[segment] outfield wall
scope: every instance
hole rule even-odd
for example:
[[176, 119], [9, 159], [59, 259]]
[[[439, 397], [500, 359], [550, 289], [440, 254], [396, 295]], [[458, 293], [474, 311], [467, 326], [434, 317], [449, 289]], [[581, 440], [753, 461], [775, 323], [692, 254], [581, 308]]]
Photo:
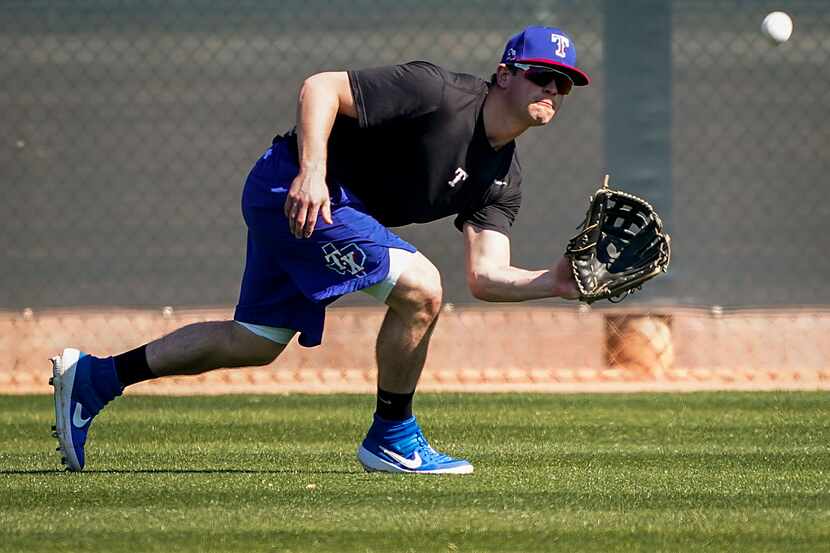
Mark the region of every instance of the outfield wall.
[[[586, 307], [492, 308], [457, 307], [447, 304], [435, 330], [420, 389], [434, 391], [528, 391], [549, 392], [830, 389], [830, 311], [799, 309], [738, 310], [706, 309], [594, 309]], [[120, 353], [192, 322], [232, 318], [232, 311], [225, 308], [183, 311], [165, 310], [97, 310], [0, 312], [0, 393], [49, 393], [50, 358], [69, 345], [100, 355]], [[201, 376], [165, 378], [131, 387], [128, 393], [157, 394], [282, 393], [374, 392], [375, 384], [374, 341], [385, 311], [380, 308], [330, 308], [322, 347], [308, 349], [292, 344], [277, 361], [267, 367], [215, 371]]]
[[[294, 126], [298, 89], [309, 74], [423, 59], [489, 79], [508, 37], [530, 23], [566, 28], [578, 43], [579, 63], [594, 79], [569, 97], [554, 123], [519, 138], [524, 202], [511, 236], [511, 262], [520, 267], [545, 268], [556, 262], [583, 215], [589, 195], [607, 172], [613, 185], [649, 199], [658, 209], [672, 238], [672, 268], [624, 303], [626, 311], [543, 300], [517, 308], [477, 303], [466, 286], [462, 237], [448, 220], [395, 229], [439, 267], [445, 300], [458, 306], [441, 317], [423, 380], [424, 390], [581, 390], [826, 388], [830, 264], [825, 185], [830, 147], [830, 1], [788, 0], [785, 6], [739, 0], [428, 1], [412, 0], [238, 2], [193, 0], [126, 2], [0, 2], [0, 110], [5, 124], [0, 153], [0, 318], [0, 392], [47, 392], [48, 358], [69, 344], [103, 355], [123, 351], [192, 321], [230, 317], [229, 306], [237, 302], [245, 258], [245, 226], [239, 209], [241, 183], [274, 134]], [[383, 314], [366, 294], [350, 294], [330, 310], [325, 346], [311, 351], [292, 346], [274, 366], [142, 385], [135, 392], [167, 393], [372, 391], [374, 387], [374, 339]], [[760, 33], [761, 19], [772, 9], [786, 9], [796, 23], [789, 42], [774, 47]], [[695, 309], [716, 303], [736, 310]]]

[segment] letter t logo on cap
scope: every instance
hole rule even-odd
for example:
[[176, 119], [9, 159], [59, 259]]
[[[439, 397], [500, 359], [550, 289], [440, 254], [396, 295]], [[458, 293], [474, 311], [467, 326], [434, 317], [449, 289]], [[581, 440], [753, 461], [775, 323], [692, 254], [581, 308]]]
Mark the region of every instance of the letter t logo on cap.
[[557, 45], [555, 52], [556, 55], [561, 58], [566, 58], [566, 50], [570, 45], [570, 41], [567, 37], [557, 34], [551, 34], [551, 42]]

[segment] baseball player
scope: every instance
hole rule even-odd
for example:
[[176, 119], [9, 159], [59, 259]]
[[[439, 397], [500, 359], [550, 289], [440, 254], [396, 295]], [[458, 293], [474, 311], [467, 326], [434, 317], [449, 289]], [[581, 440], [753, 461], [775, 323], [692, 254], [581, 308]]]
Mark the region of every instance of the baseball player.
[[544, 126], [553, 120], [572, 87], [589, 85], [588, 75], [577, 67], [574, 40], [561, 29], [533, 26], [510, 38], [490, 83], [470, 75], [451, 72], [425, 61], [353, 71], [319, 73], [306, 79], [299, 94], [297, 126], [288, 134], [276, 137], [251, 170], [244, 188], [241, 205], [248, 231], [246, 264], [234, 320], [193, 324], [116, 357], [99, 358], [69, 348], [53, 359], [56, 435], [69, 470], [82, 470], [85, 462], [84, 444], [93, 418], [128, 385], [168, 375], [196, 374], [219, 368], [266, 365], [272, 362], [297, 334], [300, 346], [311, 347], [321, 344], [326, 307], [344, 294], [362, 290], [389, 306], [377, 338], [378, 388], [375, 417], [358, 451], [359, 460], [367, 471], [422, 473], [472, 473], [472, 463], [438, 452], [429, 445], [412, 413], [412, 400], [442, 303], [441, 279], [437, 267], [389, 228], [452, 216], [466, 246], [466, 277], [474, 297], [487, 301], [518, 301], [549, 297], [575, 298], [579, 295], [565, 259], [550, 268], [530, 271], [510, 265], [510, 232], [521, 203], [521, 168], [517, 159], [515, 138], [531, 127]]

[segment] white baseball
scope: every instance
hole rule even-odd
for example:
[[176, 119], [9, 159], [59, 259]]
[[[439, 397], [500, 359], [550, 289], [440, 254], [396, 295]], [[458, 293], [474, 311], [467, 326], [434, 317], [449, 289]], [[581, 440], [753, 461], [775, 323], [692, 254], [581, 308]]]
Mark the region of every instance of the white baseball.
[[793, 29], [793, 22], [789, 15], [784, 12], [779, 11], [775, 11], [768, 14], [764, 19], [761, 26], [762, 33], [771, 41], [775, 44], [780, 44], [787, 41], [791, 36]]

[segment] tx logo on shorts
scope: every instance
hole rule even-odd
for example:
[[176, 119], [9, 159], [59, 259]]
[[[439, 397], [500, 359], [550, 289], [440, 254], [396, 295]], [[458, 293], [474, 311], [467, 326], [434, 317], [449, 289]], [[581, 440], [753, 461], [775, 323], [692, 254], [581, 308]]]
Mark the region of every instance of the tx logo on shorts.
[[351, 242], [340, 250], [334, 243], [326, 243], [322, 248], [327, 268], [332, 270], [342, 275], [347, 274], [354, 276], [365, 276], [365, 269], [364, 265], [366, 258], [366, 254], [360, 247]]

